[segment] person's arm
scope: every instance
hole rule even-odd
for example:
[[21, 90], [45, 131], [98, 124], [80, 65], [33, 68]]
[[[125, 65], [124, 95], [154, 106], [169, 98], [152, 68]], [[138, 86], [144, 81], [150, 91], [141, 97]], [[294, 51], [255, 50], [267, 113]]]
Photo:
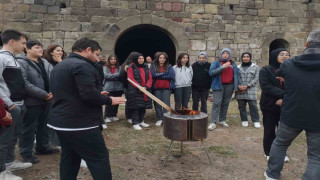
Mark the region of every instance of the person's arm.
[[258, 83], [259, 79], [259, 68], [260, 67], [256, 66], [254, 77], [247, 85], [248, 87], [252, 87], [256, 85]]
[[[0, 58], [0, 79], [2, 79], [3, 83], [5, 82], [4, 79], [3, 75], [2, 75], [4, 70], [5, 70], [8, 61], [4, 58]], [[0, 98], [2, 98], [2, 99], [7, 106], [8, 107], [10, 107], [14, 105], [10, 98], [11, 97], [6, 96], [6, 94], [5, 93], [0, 91]], [[4, 86], [3, 84], [2, 86]]]
[[103, 104], [111, 105], [113, 100], [109, 97], [101, 94], [101, 91], [96, 87], [95, 70], [88, 67], [89, 65], [82, 64], [74, 67], [72, 73], [76, 83], [79, 93], [81, 100], [90, 105], [105, 105]]
[[277, 87], [270, 83], [269, 79], [268, 78], [267, 71], [265, 69], [261, 69], [259, 75], [259, 83], [262, 90], [265, 94], [279, 98], [283, 98], [284, 94], [284, 91], [280, 88]]
[[104, 66], [103, 68], [104, 72], [104, 79], [107, 81], [119, 81], [120, 79], [120, 75], [119, 74], [121, 73], [117, 73], [111, 74], [111, 73], [107, 71], [107, 67]]
[[227, 67], [223, 66], [218, 67], [218, 63], [220, 62], [213, 61], [210, 67], [210, 68], [209, 72], [210, 76], [216, 76], [222, 73], [226, 68]]
[[148, 72], [149, 74], [149, 78], [146, 84], [147, 89], [148, 88], [151, 88], [152, 84], [152, 77], [150, 69]]
[[[127, 73], [128, 78], [135, 82], [136, 84], [141, 85], [141, 84], [137, 82], [134, 78], [133, 71], [132, 67], [129, 67]], [[132, 86], [137, 88], [135, 85], [130, 82]]]
[[155, 71], [155, 67], [153, 66], [152, 65], [150, 69], [152, 76], [152, 78], [155, 79], [166, 79], [166, 77], [169, 73], [168, 72], [156, 73]]

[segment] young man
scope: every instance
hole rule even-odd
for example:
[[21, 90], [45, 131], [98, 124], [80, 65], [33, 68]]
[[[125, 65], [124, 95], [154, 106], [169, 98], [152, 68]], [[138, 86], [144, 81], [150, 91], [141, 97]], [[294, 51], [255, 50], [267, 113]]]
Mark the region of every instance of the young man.
[[25, 104], [27, 110], [23, 120], [23, 128], [21, 136], [19, 141], [20, 153], [23, 158], [24, 162], [36, 163], [40, 160], [38, 158], [32, 155], [33, 151], [33, 147], [35, 135], [36, 133], [36, 142], [35, 155], [46, 155], [58, 153], [60, 151], [57, 149], [52, 149], [49, 144], [48, 130], [47, 123], [47, 119], [51, 106], [52, 93], [50, 93], [49, 77], [53, 67], [47, 60], [41, 59], [43, 52], [42, 45], [39, 41], [31, 40], [26, 42], [26, 56], [17, 56], [17, 59], [20, 64], [22, 72], [25, 82], [25, 89], [26, 93]]
[[11, 113], [13, 121], [11, 125], [4, 128], [0, 128], [0, 179], [18, 180], [23, 178], [12, 175], [10, 171], [27, 168], [33, 165], [30, 163], [22, 163], [18, 161], [14, 161], [14, 149], [21, 132], [22, 126], [22, 121], [25, 111], [24, 101], [25, 95], [25, 84], [23, 79], [21, 70], [19, 65], [13, 54], [22, 54], [24, 50], [26, 45], [26, 41], [27, 37], [23, 34], [17, 31], [13, 30], [7, 30], [1, 34], [1, 39], [3, 43], [3, 47], [0, 51], [0, 96], [3, 100], [9, 113]]
[[319, 117], [320, 97], [320, 82], [318, 77], [320, 76], [320, 30], [315, 30], [308, 35], [306, 48], [302, 54], [284, 62], [280, 67], [276, 76], [283, 82], [284, 80], [285, 92], [284, 99], [279, 103], [282, 107], [281, 110], [280, 125], [277, 131], [277, 135], [272, 144], [268, 163], [268, 167], [264, 174], [267, 180], [274, 180], [280, 178], [286, 152], [292, 142], [303, 130], [306, 131], [307, 142], [308, 152], [307, 150], [308, 160], [306, 170], [301, 180], [316, 180], [320, 179], [320, 121]]
[[102, 87], [98, 77], [98, 73], [95, 68], [95, 64], [98, 60], [101, 49], [100, 45], [95, 41], [87, 38], [83, 38], [76, 41], [72, 47], [72, 52], [68, 58], [56, 65], [51, 74], [50, 81], [53, 98], [53, 106], [48, 126], [56, 130], [58, 136], [61, 144], [62, 150], [60, 166], [60, 180], [67, 180], [76, 179], [80, 166], [81, 159], [84, 159], [94, 179], [99, 180], [112, 180], [108, 151], [101, 132], [103, 119], [102, 110], [102, 105], [107, 104], [115, 105], [124, 103], [126, 99], [119, 97], [107, 97], [105, 92], [102, 92]]

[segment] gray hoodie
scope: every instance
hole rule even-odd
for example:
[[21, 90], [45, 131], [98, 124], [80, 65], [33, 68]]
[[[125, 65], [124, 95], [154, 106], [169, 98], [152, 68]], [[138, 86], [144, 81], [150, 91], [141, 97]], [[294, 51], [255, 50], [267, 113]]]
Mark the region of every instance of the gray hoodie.
[[176, 88], [184, 87], [188, 87], [192, 85], [192, 83], [193, 71], [191, 66], [187, 67], [188, 66], [182, 66], [180, 69], [177, 65], [173, 66], [173, 67], [175, 74], [175, 84]]

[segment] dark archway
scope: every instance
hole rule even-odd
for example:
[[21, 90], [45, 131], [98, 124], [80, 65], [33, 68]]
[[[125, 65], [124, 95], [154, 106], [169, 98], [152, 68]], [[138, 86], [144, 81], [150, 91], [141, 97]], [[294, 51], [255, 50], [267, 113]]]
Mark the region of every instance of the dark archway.
[[290, 47], [290, 46], [289, 42], [284, 39], [277, 39], [273, 40], [270, 44], [269, 49], [269, 53], [276, 49], [280, 48], [284, 48], [289, 49]]
[[170, 64], [174, 65], [176, 56], [176, 48], [173, 41], [170, 37], [169, 33], [163, 29], [159, 27], [152, 25], [138, 25], [129, 29], [123, 33], [117, 41], [115, 47], [115, 53], [118, 57], [121, 63], [125, 61], [127, 57], [130, 52], [135, 51], [142, 53], [145, 57], [150, 56], [154, 59], [154, 54], [159, 51], [168, 53]]

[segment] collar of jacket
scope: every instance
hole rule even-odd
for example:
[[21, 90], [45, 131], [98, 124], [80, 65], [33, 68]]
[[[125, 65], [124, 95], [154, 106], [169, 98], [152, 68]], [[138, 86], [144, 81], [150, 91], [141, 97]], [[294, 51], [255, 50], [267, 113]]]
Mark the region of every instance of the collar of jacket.
[[72, 58], [77, 58], [86, 62], [90, 64], [94, 67], [95, 67], [95, 63], [84, 57], [80, 55], [75, 53], [72, 53], [67, 57]]

